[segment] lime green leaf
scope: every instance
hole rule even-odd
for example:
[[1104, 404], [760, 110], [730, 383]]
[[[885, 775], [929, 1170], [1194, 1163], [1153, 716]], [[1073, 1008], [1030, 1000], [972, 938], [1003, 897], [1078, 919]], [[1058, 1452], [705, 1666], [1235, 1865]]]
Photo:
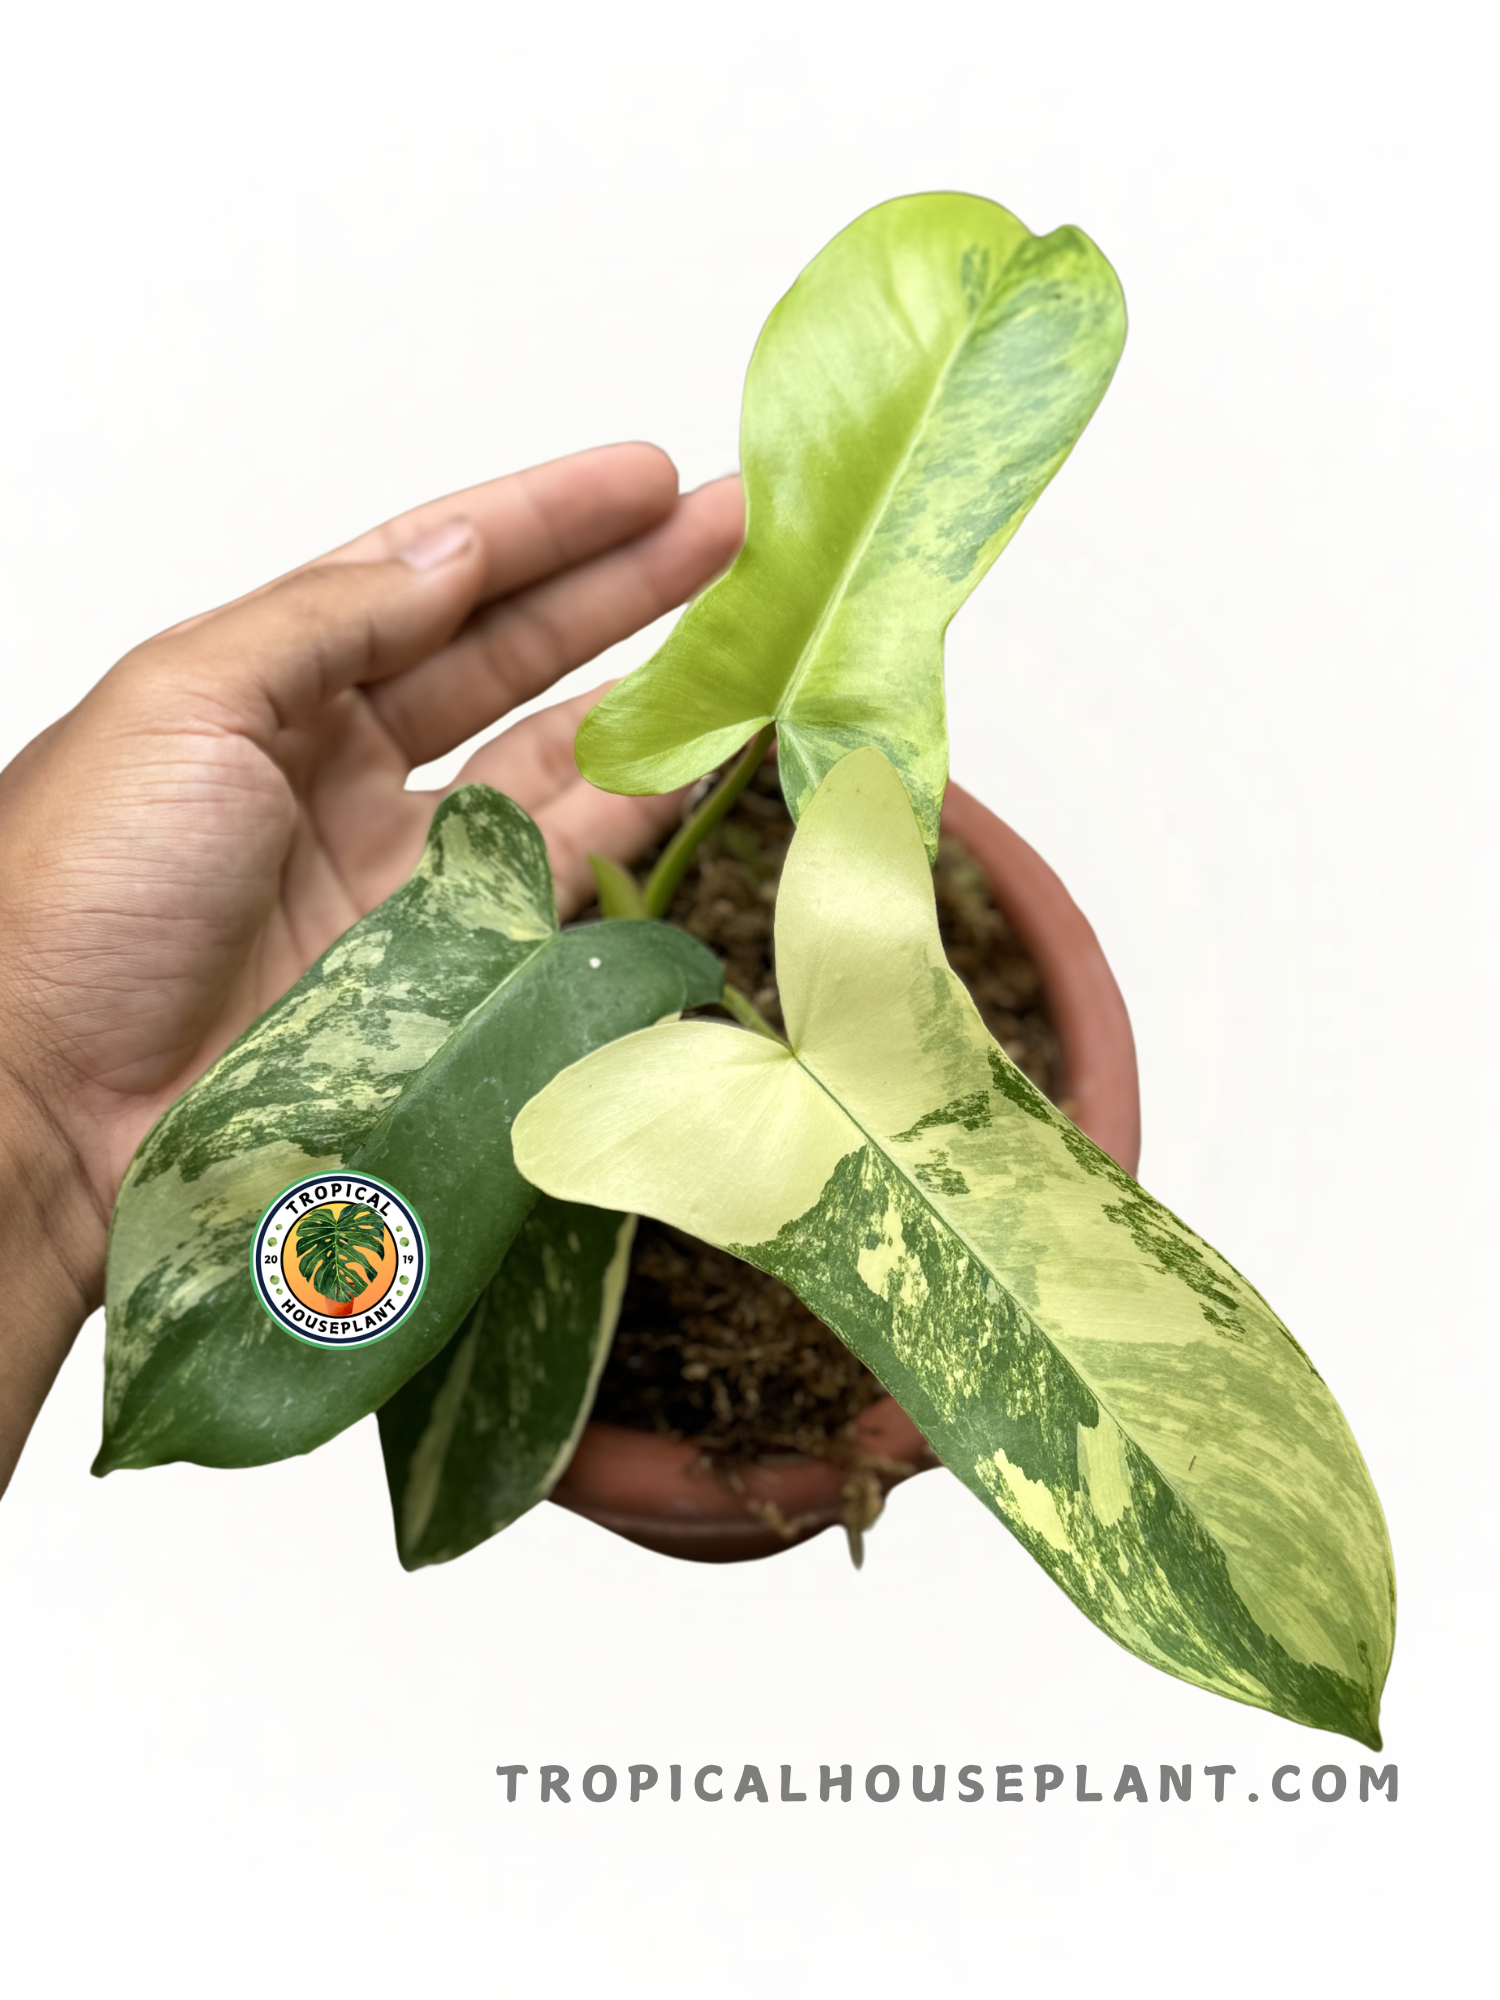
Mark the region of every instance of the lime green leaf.
[[889, 201], [860, 217], [823, 250], [770, 315], [748, 368], [741, 433], [748, 538], [732, 569], [688, 610], [660, 650], [591, 711], [578, 733], [578, 765], [595, 785], [629, 794], [667, 791], [712, 769], [767, 722], [776, 721], [782, 784], [795, 818], [828, 770], [851, 749], [873, 743], [897, 765], [933, 853], [948, 766], [941, 663], [944, 630], [1070, 451], [1107, 387], [1125, 339], [1125, 310], [1116, 275], [1088, 237], [1069, 227], [1037, 239], [1003, 207], [969, 195], [929, 194]]
[[608, 858], [598, 854], [590, 854], [588, 858], [595, 882], [599, 910], [606, 918], [641, 919], [650, 915], [641, 887], [631, 873]]
[[587, 1419], [616, 1323], [628, 1271], [635, 1218], [541, 1197], [501, 1265], [450, 1342], [381, 1408], [379, 1420], [400, 1558], [408, 1569], [457, 1557], [501, 1530], [545, 1497], [565, 1470]]
[[838, 765], [803, 818], [783, 872], [775, 951], [790, 1048], [726, 1025], [681, 1021], [629, 1036], [562, 1072], [518, 1117], [513, 1133], [520, 1170], [552, 1195], [655, 1215], [736, 1253], [786, 1282], [853, 1347], [920, 1425], [942, 1458], [1099, 1626], [1140, 1657], [1209, 1689], [1372, 1744], [1393, 1638], [1393, 1574], [1380, 1507], [1344, 1418], [1302, 1350], [1245, 1279], [1076, 1130], [1003, 1056], [943, 958], [922, 842], [895, 772], [876, 750], [863, 750]]
[[[259, 1464], [311, 1449], [378, 1407], [447, 1341], [495, 1271], [536, 1197], [514, 1168], [508, 1132], [515, 1110], [561, 1066], [617, 1035], [718, 996], [722, 972], [708, 951], [681, 933], [656, 923], [601, 923], [558, 934], [545, 848], [534, 824], [509, 800], [476, 785], [440, 807], [422, 863], [403, 888], [355, 926], [159, 1120], [131, 1164], [115, 1210], [108, 1261], [105, 1426], [96, 1472], [187, 1459], [222, 1467]], [[429, 1276], [419, 1304], [386, 1339], [351, 1349], [312, 1348], [287, 1337], [261, 1309], [248, 1276], [248, 1250], [262, 1210], [294, 1178], [343, 1168], [384, 1178], [414, 1206], [429, 1236]]]

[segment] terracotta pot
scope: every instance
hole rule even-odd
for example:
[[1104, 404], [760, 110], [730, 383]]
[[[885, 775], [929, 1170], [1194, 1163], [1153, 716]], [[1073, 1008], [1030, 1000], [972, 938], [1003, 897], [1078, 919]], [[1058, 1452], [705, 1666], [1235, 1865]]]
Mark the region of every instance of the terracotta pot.
[[[743, 1490], [733, 1490], [704, 1468], [697, 1445], [591, 1421], [552, 1500], [660, 1554], [717, 1562], [757, 1558], [778, 1552], [840, 1522], [847, 1474], [821, 1461], [791, 1458], [763, 1461], [744, 1476]], [[1138, 1165], [1140, 1133], [1139, 1096], [1134, 1043], [1125, 1004], [1092, 928], [1052, 869], [1021, 837], [959, 786], [949, 785], [942, 828], [962, 840], [987, 874], [993, 898], [1038, 968], [1064, 1056], [1064, 1107], [1077, 1124], [1132, 1174]], [[882, 1490], [938, 1462], [911, 1420], [888, 1395], [872, 1405], [856, 1426], [856, 1448], [884, 1465], [877, 1474]]]

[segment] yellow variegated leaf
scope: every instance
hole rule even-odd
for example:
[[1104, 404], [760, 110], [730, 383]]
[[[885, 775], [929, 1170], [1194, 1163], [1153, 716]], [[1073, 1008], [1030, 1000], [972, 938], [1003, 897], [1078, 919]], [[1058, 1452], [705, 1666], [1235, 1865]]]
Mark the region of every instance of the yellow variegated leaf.
[[728, 1249], [782, 1279], [843, 1336], [914, 1417], [942, 1457], [1100, 1627], [1138, 1655], [1205, 1688], [1378, 1745], [1378, 1705], [1393, 1643], [1393, 1578], [1381, 1510], [1345, 1419], [1307, 1357], [1251, 1285], [1046, 1102], [992, 1041], [941, 950], [923, 842], [897, 774], [877, 750], [861, 750], [836, 765], [804, 815], [783, 875], [776, 929], [778, 978], [791, 1047], [708, 1021], [668, 1023], [618, 1040], [560, 1073], [518, 1116], [513, 1135], [520, 1171], [553, 1196], [651, 1214]]
[[948, 764], [941, 663], [944, 631], [1065, 459], [1106, 390], [1125, 340], [1125, 308], [1115, 273], [1090, 239], [1069, 226], [1037, 238], [999, 204], [970, 195], [931, 192], [887, 201], [854, 220], [812, 262], [767, 319], [747, 373], [740, 439], [748, 519], [745, 544], [730, 571], [691, 606], [656, 654], [603, 699], [580, 726], [576, 752], [585, 777], [611, 791], [665, 792], [708, 771], [774, 719], [783, 790], [797, 818], [830, 767], [855, 747], [876, 744], [898, 765], [933, 853]]

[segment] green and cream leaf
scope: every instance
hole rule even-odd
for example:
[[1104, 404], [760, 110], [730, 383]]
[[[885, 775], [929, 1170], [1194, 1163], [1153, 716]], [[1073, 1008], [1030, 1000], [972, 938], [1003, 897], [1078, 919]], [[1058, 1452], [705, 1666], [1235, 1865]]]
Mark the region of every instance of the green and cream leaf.
[[447, 1346], [408, 1381], [378, 1413], [400, 1559], [408, 1569], [451, 1560], [493, 1536], [545, 1497], [565, 1470], [588, 1416], [614, 1331], [628, 1271], [635, 1218], [540, 1197], [495, 1275]]
[[[159, 1121], [130, 1165], [113, 1217], [107, 1275], [105, 1426], [96, 1472], [184, 1459], [220, 1466], [255, 1465], [311, 1449], [382, 1404], [448, 1341], [496, 1269], [536, 1198], [513, 1164], [509, 1130], [515, 1111], [559, 1068], [617, 1035], [718, 996], [722, 970], [701, 944], [662, 924], [612, 921], [558, 933], [546, 851], [535, 825], [507, 798], [474, 785], [439, 808], [421, 864], [403, 887], [343, 936]], [[326, 1170], [370, 1173], [393, 1184], [422, 1217], [429, 1240], [429, 1276], [419, 1304], [385, 1340], [348, 1349], [316, 1349], [288, 1338], [261, 1309], [248, 1278], [247, 1255], [259, 1214], [291, 1180]]]
[[1140, 1657], [1207, 1688], [1373, 1745], [1393, 1637], [1393, 1571], [1380, 1507], [1347, 1423], [1307, 1357], [1251, 1285], [1054, 1109], [994, 1044], [942, 953], [922, 839], [895, 770], [872, 748], [841, 761], [805, 813], [784, 869], [776, 926], [777, 967], [790, 1047], [706, 1020], [664, 1024], [622, 1039], [559, 1074], [515, 1121], [520, 1170], [552, 1196], [653, 1215], [734, 1252], [786, 1282], [853, 1348], [911, 1414], [944, 1460], [1100, 1627]]
[[948, 765], [941, 654], [947, 624], [1002, 550], [1082, 432], [1109, 383], [1125, 338], [1125, 309], [1116, 276], [1094, 244], [1072, 227], [1037, 238], [1003, 207], [969, 195], [927, 194], [892, 200], [856, 219], [813, 261], [770, 315], [748, 368], [740, 437], [748, 536], [732, 569], [687, 611], [660, 650], [593, 709], [578, 732], [578, 764], [592, 782], [617, 792], [664, 792], [712, 769], [768, 722], [776, 722], [782, 783], [794, 818], [838, 759], [861, 745], [878, 745], [900, 770], [933, 853]]

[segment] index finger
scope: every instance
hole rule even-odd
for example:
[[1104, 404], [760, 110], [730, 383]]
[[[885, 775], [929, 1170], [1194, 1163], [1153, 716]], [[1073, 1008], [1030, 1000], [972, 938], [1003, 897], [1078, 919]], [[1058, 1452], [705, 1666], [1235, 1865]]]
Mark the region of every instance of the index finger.
[[487, 599], [509, 595], [640, 535], [670, 514], [678, 495], [678, 473], [668, 454], [648, 443], [625, 443], [593, 448], [501, 477], [424, 504], [385, 523], [317, 560], [317, 564], [386, 561], [423, 534], [460, 515], [472, 522], [486, 549], [483, 592]]
[[312, 568], [387, 561], [430, 532], [461, 516], [472, 524], [480, 540], [482, 555], [477, 604], [507, 596], [641, 535], [671, 514], [678, 495], [678, 473], [669, 455], [651, 444], [631, 442], [598, 447], [524, 469], [422, 504], [218, 607], [177, 622], [157, 637], [185, 632], [220, 612], [247, 603]]

